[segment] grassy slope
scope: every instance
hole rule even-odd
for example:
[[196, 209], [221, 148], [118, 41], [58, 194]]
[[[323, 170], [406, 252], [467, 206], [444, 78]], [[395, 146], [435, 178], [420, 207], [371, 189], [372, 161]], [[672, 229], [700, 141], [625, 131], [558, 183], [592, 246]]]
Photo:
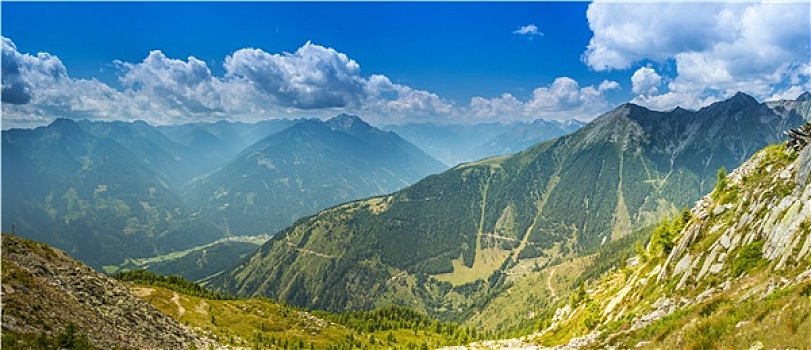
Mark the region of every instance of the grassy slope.
[[134, 294], [148, 301], [160, 311], [191, 327], [196, 331], [211, 336], [222, 344], [264, 349], [284, 348], [286, 343], [291, 348], [344, 348], [355, 347], [378, 348], [414, 348], [423, 346], [433, 348], [470, 341], [471, 333], [467, 328], [444, 324], [437, 333], [438, 322], [422, 317], [423, 326], [406, 326], [407, 321], [395, 322], [393, 330], [369, 330], [353, 324], [341, 325], [340, 315], [322, 314], [317, 317], [310, 313], [294, 309], [267, 299], [256, 298], [233, 300], [215, 300], [193, 296], [161, 287], [134, 283], [129, 286]]

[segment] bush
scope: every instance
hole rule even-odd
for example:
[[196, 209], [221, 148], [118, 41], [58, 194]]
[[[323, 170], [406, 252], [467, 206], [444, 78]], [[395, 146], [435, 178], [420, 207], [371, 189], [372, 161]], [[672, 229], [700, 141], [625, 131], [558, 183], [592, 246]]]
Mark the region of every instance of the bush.
[[731, 275], [737, 277], [750, 270], [764, 265], [769, 261], [762, 257], [762, 251], [765, 241], [757, 241], [742, 247], [737, 257], [731, 262]]

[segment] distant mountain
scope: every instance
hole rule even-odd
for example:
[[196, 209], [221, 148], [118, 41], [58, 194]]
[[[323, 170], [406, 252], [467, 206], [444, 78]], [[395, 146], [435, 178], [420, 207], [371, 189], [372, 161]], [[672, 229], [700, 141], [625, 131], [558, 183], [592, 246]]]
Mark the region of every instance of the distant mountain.
[[534, 144], [571, 133], [582, 127], [584, 123], [574, 120], [560, 122], [539, 120], [531, 122], [493, 123], [481, 123], [468, 125], [456, 124], [443, 125], [441, 124], [417, 123], [397, 125], [387, 125], [384, 129], [394, 131], [438, 159], [449, 165], [456, 165], [460, 163], [478, 160], [489, 157], [519, 152]]
[[506, 130], [488, 141], [482, 143], [467, 153], [467, 157], [471, 160], [477, 160], [499, 155], [513, 154], [524, 150], [540, 142], [548, 140], [572, 133], [583, 127], [585, 123], [575, 120], [571, 120], [560, 122], [539, 119], [529, 123], [523, 122], [519, 122], [507, 124]]
[[663, 215], [678, 212], [713, 187], [718, 168], [733, 169], [765, 145], [781, 141], [783, 131], [804, 122], [798, 115], [779, 115], [743, 93], [693, 112], [682, 109], [659, 113], [633, 104], [623, 104], [572, 134], [534, 146], [520, 153], [461, 165], [390, 195], [348, 203], [298, 221], [295, 225], [279, 233], [250, 258], [212, 280], [210, 285], [220, 290], [243, 295], [265, 295], [296, 305], [337, 311], [368, 308], [389, 303], [408, 303], [440, 317], [465, 318], [503, 288], [510, 267], [527, 262], [545, 264], [557, 258], [593, 252], [603, 243], [623, 237], [637, 227], [657, 222]]
[[393, 131], [426, 152], [448, 165], [453, 166], [465, 161], [478, 160], [469, 158], [468, 153], [483, 143], [496, 137], [507, 130], [506, 125], [499, 123], [482, 123], [470, 125], [452, 124], [448, 125], [427, 123], [407, 123], [409, 124], [389, 125], [384, 127], [385, 130]]
[[235, 122], [221, 121], [214, 123], [195, 123], [165, 126], [160, 126], [155, 128], [174, 142], [185, 147], [176, 152], [176, 159], [183, 164], [183, 169], [187, 169], [187, 176], [185, 180], [213, 171], [231, 161], [246, 148], [256, 142], [268, 136], [291, 126], [302, 120], [277, 119], [257, 122], [253, 124]]
[[[426, 175], [444, 170], [445, 166], [395, 134], [374, 129], [358, 118], [343, 115], [326, 122], [314, 120], [275, 120], [251, 124], [224, 122], [155, 127], [142, 122], [96, 122], [59, 119], [47, 126], [29, 130], [14, 129], [2, 132], [2, 230], [52, 244], [97, 269], [118, 266], [128, 258], [147, 258], [204, 245], [236, 233], [272, 233], [290, 224], [299, 217], [345, 201], [394, 191], [417, 181]], [[225, 268], [234, 261], [215, 259], [228, 265], [208, 265], [193, 274]], [[186, 266], [188, 261], [161, 267]], [[237, 250], [245, 254], [247, 245]]]
[[775, 113], [787, 115], [786, 114], [795, 113], [808, 121], [811, 121], [811, 93], [805, 92], [793, 100], [789, 100], [767, 101], [766, 104], [775, 111]]
[[163, 180], [174, 187], [181, 185], [185, 180], [195, 175], [194, 169], [188, 167], [178, 155], [188, 151], [188, 149], [168, 138], [157, 129], [142, 121], [130, 122], [93, 122], [85, 120], [76, 121], [80, 128], [96, 138], [104, 138], [112, 140], [133, 154], [137, 161], [151, 167]]
[[49, 125], [31, 130], [11, 130], [2, 132], [2, 228], [4, 232], [16, 231], [25, 236], [62, 248], [75, 257], [98, 269], [107, 264], [120, 262], [124, 257], [138, 257], [187, 248], [215, 240], [222, 235], [207, 219], [192, 215], [194, 211], [187, 206], [173, 183], [179, 175], [169, 170], [176, 168], [172, 157], [163, 147], [164, 140], [140, 123], [128, 124], [131, 128], [116, 123], [100, 127], [85, 123], [91, 131], [85, 130], [80, 123], [67, 119], [58, 119]]
[[349, 200], [396, 191], [430, 174], [444, 170], [445, 166], [392, 132], [385, 132], [371, 126], [355, 116], [340, 115], [326, 121], [306, 120], [267, 137], [246, 149], [233, 161], [214, 172], [191, 182], [186, 194], [200, 210], [200, 216], [218, 218], [218, 225], [226, 232], [243, 235], [248, 234], [273, 233], [291, 224], [298, 218]]

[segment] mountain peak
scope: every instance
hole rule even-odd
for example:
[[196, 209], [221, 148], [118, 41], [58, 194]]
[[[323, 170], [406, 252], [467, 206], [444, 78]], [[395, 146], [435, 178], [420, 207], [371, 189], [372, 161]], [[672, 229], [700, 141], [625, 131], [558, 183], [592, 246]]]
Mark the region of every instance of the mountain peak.
[[46, 130], [50, 130], [63, 134], [74, 134], [82, 130], [80, 125], [75, 120], [67, 118], [57, 118], [50, 124], [46, 128]]
[[359, 128], [366, 129], [373, 128], [358, 116], [342, 113], [326, 121], [325, 124], [329, 126], [333, 130], [341, 130], [346, 131], [346, 130]]
[[706, 107], [703, 107], [702, 110], [715, 110], [720, 107], [722, 111], [729, 108], [744, 110], [756, 109], [760, 104], [755, 98], [745, 93], [739, 91], [734, 95], [726, 100], [718, 101]]
[[743, 92], [739, 91], [734, 95], [727, 100], [732, 101], [746, 101], [753, 102], [757, 103], [757, 100], [753, 97]]
[[805, 92], [803, 93], [797, 97], [795, 101], [800, 102], [807, 101], [811, 101], [811, 93], [809, 92]]
[[73, 119], [65, 118], [56, 118], [49, 126], [58, 128], [65, 127], [75, 126], [78, 124]]

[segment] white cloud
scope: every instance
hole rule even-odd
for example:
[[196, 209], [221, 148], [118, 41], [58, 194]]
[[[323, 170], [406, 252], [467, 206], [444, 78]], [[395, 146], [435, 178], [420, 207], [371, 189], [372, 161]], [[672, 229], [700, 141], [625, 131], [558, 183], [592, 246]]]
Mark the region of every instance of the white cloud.
[[341, 112], [358, 113], [368, 120], [383, 123], [420, 119], [455, 118], [459, 110], [451, 103], [430, 92], [395, 83], [383, 75], [362, 76], [359, 64], [336, 50], [308, 42], [293, 53], [273, 54], [254, 48], [239, 49], [224, 59], [225, 76], [214, 76], [206, 63], [194, 57], [185, 60], [170, 58], [158, 50], [150, 52], [144, 60], [136, 63], [116, 61], [120, 74], [119, 79], [123, 87], [120, 91], [98, 81], [71, 78], [66, 68], [57, 57], [44, 53], [35, 56], [19, 52], [11, 39], [3, 38], [2, 109], [7, 127], [41, 125], [58, 117], [83, 118], [101, 120], [128, 120], [141, 119], [158, 125], [197, 121], [211, 121], [227, 118], [233, 120], [253, 120], [284, 117], [328, 117]]
[[647, 67], [641, 67], [631, 76], [632, 90], [635, 94], [650, 95], [654, 95], [658, 94], [658, 89], [662, 82], [662, 78], [653, 68]]
[[2, 42], [2, 102], [13, 104], [25, 104], [37, 99], [43, 99], [47, 97], [41, 91], [63, 84], [67, 78], [67, 70], [58, 58], [47, 53], [40, 53], [35, 56], [28, 54], [20, 54], [17, 50], [16, 46], [10, 39], [3, 37]]
[[534, 24], [527, 24], [529, 25], [522, 26], [520, 27], [516, 30], [512, 32], [513, 34], [520, 35], [526, 35], [530, 37], [531, 38], [534, 36], [541, 36], [545, 35], [543, 33], [539, 31], [538, 27]]
[[271, 54], [258, 49], [240, 49], [225, 59], [226, 76], [244, 80], [256, 88], [262, 94], [281, 106], [302, 109], [313, 109], [350, 106], [358, 101], [364, 91], [365, 79], [361, 77], [359, 64], [336, 50], [307, 42], [294, 53]]
[[360, 114], [371, 116], [372, 121], [400, 122], [418, 119], [428, 120], [453, 117], [456, 112], [453, 104], [443, 100], [437, 95], [427, 91], [414, 89], [404, 85], [392, 83], [387, 77], [381, 75], [372, 75], [366, 84], [367, 99], [363, 102]]
[[473, 118], [485, 120], [501, 120], [534, 119], [540, 118], [554, 120], [576, 119], [587, 120], [593, 119], [609, 107], [604, 95], [607, 90], [619, 89], [619, 83], [612, 81], [604, 81], [596, 87], [592, 85], [583, 87], [574, 79], [567, 77], [557, 77], [549, 86], [539, 87], [534, 90], [530, 99], [524, 102], [520, 101], [513, 95], [506, 93], [496, 98], [488, 99], [480, 97], [475, 97], [470, 101], [469, 113]]
[[76, 79], [70, 78], [66, 68], [58, 57], [42, 52], [35, 55], [18, 52], [16, 46], [10, 39], [3, 37], [2, 42], [2, 84], [3, 88], [2, 99], [3, 122], [12, 124], [28, 126], [59, 117], [85, 117], [102, 119], [120, 117], [128, 106], [122, 93], [96, 80]]
[[135, 64], [117, 61], [123, 72], [120, 81], [135, 101], [140, 105], [174, 112], [179, 115], [196, 116], [219, 112], [224, 112], [221, 82], [213, 76], [206, 63], [192, 56], [185, 61], [167, 58], [161, 51], [156, 50], [151, 52], [142, 62]]
[[798, 86], [793, 86], [789, 88], [778, 92], [766, 99], [771, 101], [778, 100], [792, 100], [796, 99], [803, 93], [808, 91]]
[[642, 81], [644, 71], [637, 70], [634, 75], [639, 83], [633, 92], [648, 96], [639, 96], [634, 100], [671, 108], [678, 104], [695, 108], [701, 103], [727, 97], [740, 90], [762, 99], [799, 85], [807, 90], [809, 84], [809, 73], [804, 69], [811, 56], [811, 26], [808, 14], [810, 3], [637, 3], [629, 4], [597, 2], [591, 4], [587, 12], [590, 27], [594, 33], [582, 60], [595, 70], [627, 69], [641, 62], [652, 61], [663, 65], [674, 64], [676, 73], [669, 77], [666, 91], [651, 91]]
[[643, 106], [656, 110], [670, 110], [676, 107], [680, 107], [694, 110], [710, 104], [719, 100], [719, 99], [713, 96], [703, 96], [699, 93], [693, 92], [678, 92], [670, 91], [665, 93], [657, 95], [639, 95], [633, 98], [631, 102]]

